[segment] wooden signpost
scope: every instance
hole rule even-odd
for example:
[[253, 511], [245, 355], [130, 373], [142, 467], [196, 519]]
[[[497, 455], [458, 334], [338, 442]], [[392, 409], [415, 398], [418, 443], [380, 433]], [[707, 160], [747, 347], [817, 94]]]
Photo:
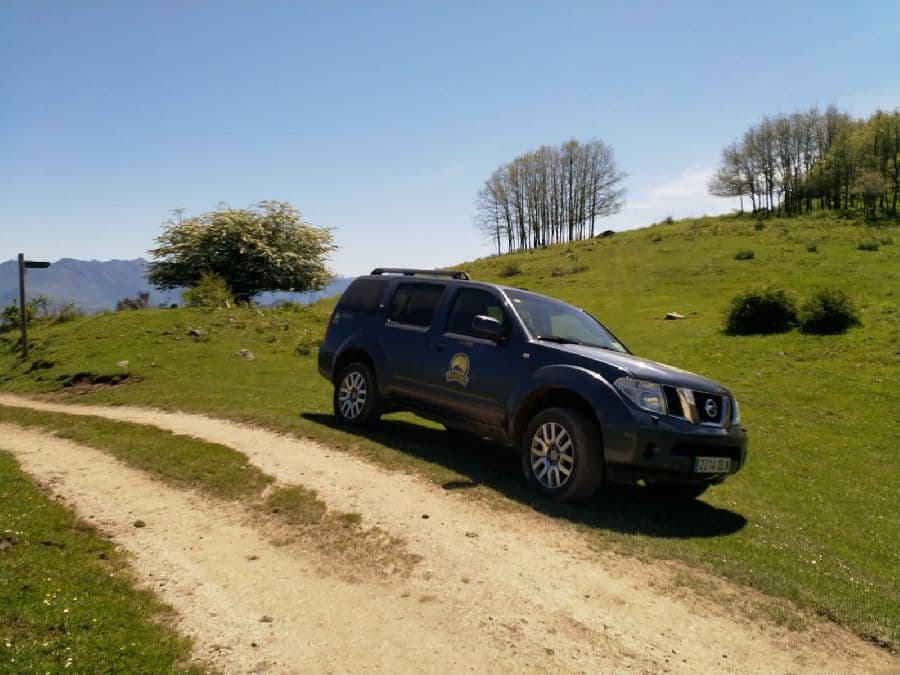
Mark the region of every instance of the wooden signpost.
[[27, 358], [28, 353], [27, 334], [27, 314], [25, 302], [25, 269], [44, 269], [50, 266], [50, 262], [24, 260], [24, 254], [19, 253], [18, 258], [19, 284], [19, 304], [21, 327], [22, 359]]

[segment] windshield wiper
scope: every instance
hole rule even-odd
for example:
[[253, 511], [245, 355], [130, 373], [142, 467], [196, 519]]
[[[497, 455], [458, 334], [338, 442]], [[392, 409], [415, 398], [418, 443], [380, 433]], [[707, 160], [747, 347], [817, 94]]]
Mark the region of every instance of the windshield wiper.
[[573, 339], [564, 337], [549, 335], [539, 335], [534, 339], [552, 342], [559, 344], [584, 345], [584, 343]]

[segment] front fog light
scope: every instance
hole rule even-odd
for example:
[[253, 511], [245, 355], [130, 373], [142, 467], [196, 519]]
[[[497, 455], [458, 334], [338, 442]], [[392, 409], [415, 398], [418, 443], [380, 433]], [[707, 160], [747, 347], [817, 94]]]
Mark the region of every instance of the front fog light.
[[624, 377], [617, 379], [614, 383], [615, 387], [638, 407], [648, 411], [663, 414], [667, 413], [666, 399], [662, 387], [658, 383]]

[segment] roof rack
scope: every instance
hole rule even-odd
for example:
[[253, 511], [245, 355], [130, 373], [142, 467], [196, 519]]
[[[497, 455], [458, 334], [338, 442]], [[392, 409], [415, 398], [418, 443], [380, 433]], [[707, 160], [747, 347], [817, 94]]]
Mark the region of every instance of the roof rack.
[[406, 276], [428, 276], [449, 277], [460, 280], [470, 280], [471, 278], [467, 272], [463, 271], [440, 270], [436, 269], [432, 270], [404, 268], [377, 268], [371, 271], [371, 275], [394, 274], [400, 274]]

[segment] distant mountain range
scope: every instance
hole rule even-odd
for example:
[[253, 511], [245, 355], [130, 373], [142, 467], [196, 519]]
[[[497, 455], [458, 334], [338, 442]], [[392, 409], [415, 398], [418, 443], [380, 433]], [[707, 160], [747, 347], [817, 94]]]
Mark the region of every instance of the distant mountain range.
[[[148, 262], [143, 259], [99, 261], [86, 261], [64, 258], [51, 264], [49, 268], [26, 271], [26, 294], [27, 300], [42, 294], [57, 303], [73, 301], [85, 312], [92, 313], [105, 309], [114, 309], [119, 300], [126, 297], [135, 297], [141, 292], [150, 292], [150, 306], [180, 304], [180, 290], [159, 291], [146, 282], [145, 275]], [[308, 293], [277, 292], [260, 294], [255, 300], [262, 305], [270, 305], [282, 301], [307, 303], [343, 292], [354, 278], [348, 277], [338, 277], [323, 291]], [[18, 298], [18, 261], [11, 260], [0, 263], [0, 309]]]

